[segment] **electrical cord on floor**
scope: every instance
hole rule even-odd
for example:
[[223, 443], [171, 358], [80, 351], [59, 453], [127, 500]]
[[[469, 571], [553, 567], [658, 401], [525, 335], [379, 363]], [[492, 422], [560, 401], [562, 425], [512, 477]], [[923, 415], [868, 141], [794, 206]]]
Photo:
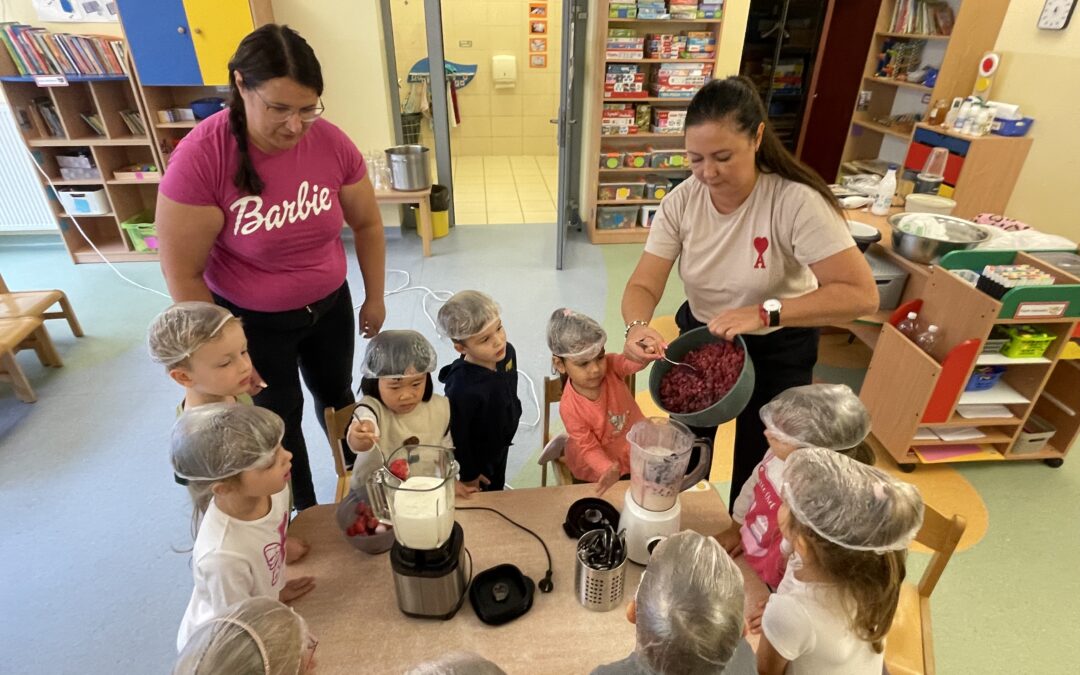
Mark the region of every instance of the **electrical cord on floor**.
[[553, 591], [552, 572], [552, 560], [548, 547], [542, 538], [532, 530], [518, 523], [498, 510], [488, 507], [468, 507], [456, 506], [455, 510], [468, 510], [487, 511], [497, 515], [516, 527], [528, 533], [539, 541], [543, 548], [547, 559], [547, 570], [543, 578], [537, 585], [543, 594]]

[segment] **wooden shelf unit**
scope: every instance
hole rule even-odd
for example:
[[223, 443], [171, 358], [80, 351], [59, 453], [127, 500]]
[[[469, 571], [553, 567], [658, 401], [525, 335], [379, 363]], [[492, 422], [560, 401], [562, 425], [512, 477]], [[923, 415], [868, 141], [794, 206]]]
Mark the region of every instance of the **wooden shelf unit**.
[[[993, 49], [1010, 0], [961, 0], [951, 35], [923, 35], [896, 33], [888, 30], [897, 0], [882, 0], [880, 7], [877, 26], [867, 57], [863, 77], [872, 99], [866, 111], [855, 110], [840, 164], [856, 160], [881, 158], [885, 139], [890, 137], [909, 142], [911, 135], [898, 135], [872, 120], [906, 112], [919, 113], [925, 120], [934, 103], [941, 99], [951, 102], [954, 98], [970, 95], [973, 89], [978, 63], [984, 53]], [[927, 40], [928, 48], [944, 43], [944, 53], [939, 63], [923, 63], [940, 68], [937, 80], [932, 88], [913, 83], [899, 82], [876, 76], [877, 66], [885, 41], [892, 39]], [[908, 90], [923, 94], [924, 102], [902, 110], [896, 109], [899, 92]], [[890, 156], [886, 158], [902, 165], [903, 157]]]
[[585, 90], [593, 92], [586, 102], [584, 116], [587, 132], [584, 138], [582, 159], [585, 184], [579, 209], [579, 215], [586, 228], [590, 241], [595, 244], [616, 243], [644, 243], [649, 229], [639, 226], [626, 229], [600, 229], [596, 227], [598, 206], [656, 205], [660, 200], [598, 200], [598, 193], [601, 174], [607, 178], [630, 177], [655, 173], [669, 176], [689, 172], [689, 168], [672, 169], [632, 168], [604, 169], [599, 166], [601, 149], [614, 148], [625, 151], [642, 150], [648, 145], [665, 150], [681, 149], [684, 145], [684, 134], [663, 134], [644, 131], [629, 135], [608, 135], [600, 133], [603, 105], [611, 103], [648, 103], [657, 108], [687, 108], [691, 98], [664, 98], [646, 95], [630, 98], [604, 96], [604, 79], [607, 64], [624, 63], [641, 64], [647, 70], [646, 84], [651, 83], [652, 70], [664, 64], [681, 63], [713, 63], [713, 77], [717, 76], [715, 59], [608, 59], [606, 55], [606, 39], [609, 28], [635, 28], [639, 34], [690, 31], [712, 32], [715, 36], [719, 55], [721, 19], [676, 20], [672, 19], [622, 19], [608, 18], [610, 2], [603, 0], [597, 3], [591, 43], [595, 45], [590, 62], [598, 65], [587, 73]]
[[[94, 247], [110, 262], [133, 260], [156, 260], [156, 253], [138, 253], [119, 224], [145, 209], [153, 209], [156, 194], [132, 194], [132, 187], [110, 180], [115, 170], [132, 163], [158, 163], [150, 136], [133, 136], [121, 116], [121, 111], [138, 111], [145, 128], [148, 118], [134, 78], [115, 76], [96, 77], [76, 76], [69, 77], [67, 86], [39, 87], [33, 78], [15, 76], [17, 70], [7, 50], [0, 50], [0, 84], [18, 120], [27, 122], [18, 126], [27, 147], [49, 179], [42, 178], [41, 183], [58, 223], [62, 240], [74, 263], [103, 262]], [[56, 187], [91, 186], [105, 191], [110, 210], [104, 214], [69, 216], [63, 208], [48, 182]], [[90, 179], [62, 179], [56, 158], [58, 154], [81, 149], [88, 150], [101, 177]], [[47, 97], [56, 112], [63, 134], [52, 137], [47, 126], [34, 108], [33, 100]], [[81, 117], [85, 115], [97, 114], [106, 133], [101, 136]], [[82, 237], [79, 228], [90, 238], [93, 246]], [[129, 60], [128, 70], [134, 72]]]
[[[1061, 461], [1080, 434], [1080, 364], [1061, 357], [1070, 339], [1080, 331], [1080, 279], [1022, 252], [964, 252], [948, 256], [931, 269], [921, 292], [920, 323], [939, 325], [941, 338], [929, 355], [889, 324], [883, 325], [860, 395], [871, 414], [873, 441], [907, 469], [920, 461], [911, 448], [917, 446], [984, 445], [993, 450], [985, 459]], [[1046, 270], [1057, 278], [1055, 286], [1014, 289], [999, 301], [976, 289], [949, 270], [1010, 263], [1032, 265]], [[1023, 359], [981, 355], [981, 347], [995, 325], [1033, 324], [1056, 337], [1043, 357]], [[1053, 424], [1056, 432], [1043, 452], [1013, 454], [1012, 449], [1032, 413]], [[939, 428], [977, 427], [987, 435], [982, 439], [948, 442], [913, 440], [918, 427]], [[979, 392], [963, 391], [977, 364], [1006, 364], [1006, 370], [993, 388]], [[1034, 309], [1029, 303], [1048, 302], [1055, 292], [1059, 301], [1068, 303], [1062, 316], [1014, 317], [1019, 308]], [[999, 404], [1008, 408], [1009, 417], [965, 418], [958, 411], [962, 405]]]

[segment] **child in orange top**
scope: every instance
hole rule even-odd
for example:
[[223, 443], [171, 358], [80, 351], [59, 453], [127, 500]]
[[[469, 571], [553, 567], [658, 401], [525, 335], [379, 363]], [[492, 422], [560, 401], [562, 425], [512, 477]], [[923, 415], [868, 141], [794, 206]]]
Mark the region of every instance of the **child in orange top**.
[[645, 418], [623, 378], [640, 371], [646, 366], [621, 354], [605, 355], [606, 333], [600, 325], [588, 316], [563, 308], [555, 311], [549, 320], [547, 338], [553, 357], [553, 366], [563, 379], [564, 387], [559, 410], [569, 438], [564, 459], [577, 480], [598, 483], [598, 495], [630, 472], [629, 445], [625, 437], [626, 431]]

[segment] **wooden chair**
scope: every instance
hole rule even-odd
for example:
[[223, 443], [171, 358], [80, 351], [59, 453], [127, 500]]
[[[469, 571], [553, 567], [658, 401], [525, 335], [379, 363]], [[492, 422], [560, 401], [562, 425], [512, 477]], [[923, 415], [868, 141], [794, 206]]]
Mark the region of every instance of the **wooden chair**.
[[[563, 389], [563, 385], [560, 376], [546, 377], [544, 383], [543, 421], [542, 436], [543, 450], [537, 462], [541, 467], [541, 486], [546, 488], [547, 484], [549, 465], [552, 470], [556, 485], [568, 485], [573, 483], [573, 477], [563, 458], [567, 439], [566, 433], [560, 434], [553, 439], [550, 434], [551, 407], [560, 401]], [[633, 396], [636, 386], [636, 374], [630, 374], [624, 379]]]
[[[65, 292], [58, 290], [28, 291], [11, 292], [0, 275], [0, 318], [31, 317], [38, 317], [43, 320], [60, 319], [66, 319], [75, 337], [82, 337], [84, 334]], [[49, 311], [55, 304], [59, 304], [59, 311]]]
[[892, 626], [886, 640], [885, 661], [889, 675], [919, 674], [934, 675], [935, 669], [930, 609], [930, 596], [957, 546], [966, 527], [966, 520], [958, 514], [948, 518], [926, 504], [924, 510], [924, 522], [914, 540], [935, 551], [917, 586], [907, 582], [902, 585], [897, 609]]
[[16, 318], [0, 318], [0, 381], [11, 382], [18, 398], [24, 402], [31, 403], [36, 401], [36, 395], [15, 357], [15, 353], [24, 349], [33, 349], [44, 366], [62, 367], [62, 361], [54, 346], [40, 318], [34, 317], [18, 317]]
[[342, 446], [347, 431], [352, 419], [353, 412], [358, 404], [354, 403], [340, 409], [329, 407], [324, 408], [324, 418], [326, 425], [327, 438], [331, 448], [334, 461], [335, 471], [338, 478], [335, 496], [335, 501], [339, 502], [345, 497], [349, 490], [350, 473], [346, 468]]

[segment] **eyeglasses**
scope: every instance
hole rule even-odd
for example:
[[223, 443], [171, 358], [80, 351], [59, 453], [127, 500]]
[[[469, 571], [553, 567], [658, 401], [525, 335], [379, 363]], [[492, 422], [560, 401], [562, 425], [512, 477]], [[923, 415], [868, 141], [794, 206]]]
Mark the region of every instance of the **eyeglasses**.
[[312, 123], [324, 114], [325, 108], [320, 98], [319, 103], [315, 106], [298, 109], [269, 102], [259, 93], [257, 89], [253, 88], [249, 91], [253, 91], [266, 107], [267, 114], [271, 121], [278, 123], [285, 123], [295, 115], [299, 116], [301, 122], [307, 124]]

